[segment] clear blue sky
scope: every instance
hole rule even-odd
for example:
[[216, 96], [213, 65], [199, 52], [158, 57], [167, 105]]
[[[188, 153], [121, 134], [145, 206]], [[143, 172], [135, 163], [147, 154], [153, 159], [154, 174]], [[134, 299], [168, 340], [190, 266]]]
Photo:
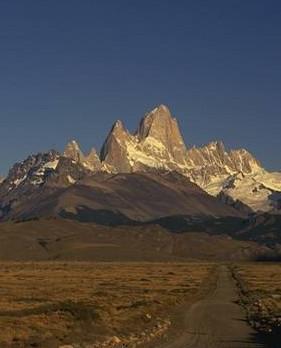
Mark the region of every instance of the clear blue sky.
[[156, 0], [75, 0], [2, 0], [0, 6], [0, 173], [5, 174], [10, 166], [16, 161], [24, 159], [28, 154], [55, 148], [61, 150], [69, 139], [76, 138], [86, 151], [92, 146], [99, 148], [114, 120], [122, 119], [131, 131], [135, 128], [140, 117], [156, 105], [162, 103], [167, 104], [179, 120], [187, 145], [203, 144], [215, 139], [222, 139], [228, 147], [247, 147], [270, 169], [281, 169], [281, 112], [281, 2], [268, 0], [174, 1]]

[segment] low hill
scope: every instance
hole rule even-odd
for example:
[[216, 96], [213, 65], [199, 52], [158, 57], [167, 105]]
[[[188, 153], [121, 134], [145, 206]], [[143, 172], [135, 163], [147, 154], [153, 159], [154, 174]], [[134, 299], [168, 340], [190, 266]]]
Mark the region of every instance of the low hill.
[[97, 225], [92, 223], [81, 223], [64, 219], [44, 219], [18, 223], [9, 222], [0, 224], [0, 261], [58, 260], [89, 261], [157, 261], [193, 260], [203, 259], [212, 260], [253, 260], [268, 253], [269, 249], [254, 242], [242, 241], [235, 240], [226, 235], [212, 235], [202, 232], [172, 233], [158, 225], [128, 226], [121, 226], [113, 227]]

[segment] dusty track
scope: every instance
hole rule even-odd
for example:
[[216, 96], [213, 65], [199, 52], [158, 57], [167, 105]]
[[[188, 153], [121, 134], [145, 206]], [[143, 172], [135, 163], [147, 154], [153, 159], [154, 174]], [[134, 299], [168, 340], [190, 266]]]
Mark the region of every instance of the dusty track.
[[203, 299], [194, 304], [187, 310], [182, 328], [178, 329], [177, 336], [168, 338], [164, 341], [153, 346], [156, 348], [257, 348], [266, 347], [262, 344], [257, 342], [256, 333], [247, 323], [245, 313], [241, 307], [236, 302], [238, 299], [237, 287], [227, 267], [221, 266], [219, 270], [219, 276], [215, 290]]

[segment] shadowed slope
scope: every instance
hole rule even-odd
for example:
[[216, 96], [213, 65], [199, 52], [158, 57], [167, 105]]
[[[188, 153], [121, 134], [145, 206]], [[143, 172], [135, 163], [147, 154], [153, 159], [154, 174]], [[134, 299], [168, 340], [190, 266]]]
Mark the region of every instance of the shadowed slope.
[[244, 216], [239, 211], [221, 202], [216, 198], [209, 195], [196, 185], [192, 183], [185, 177], [177, 173], [160, 173], [151, 172], [147, 173], [119, 174], [113, 175], [102, 173], [80, 180], [75, 184], [63, 189], [45, 188], [32, 197], [22, 197], [22, 204], [18, 204], [18, 211], [14, 211], [10, 217], [19, 219], [24, 218], [60, 215], [80, 220], [81, 215], [87, 215], [86, 221], [95, 221], [97, 214], [107, 212], [108, 218], [121, 218], [120, 223], [126, 223], [130, 220], [144, 222], [167, 216], [180, 215], [219, 217], [231, 216], [236, 217]]

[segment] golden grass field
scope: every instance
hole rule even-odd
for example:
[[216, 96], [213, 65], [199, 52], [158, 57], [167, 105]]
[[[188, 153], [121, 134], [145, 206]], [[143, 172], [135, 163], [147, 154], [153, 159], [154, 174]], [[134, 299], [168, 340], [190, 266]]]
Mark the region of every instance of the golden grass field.
[[233, 269], [235, 273], [241, 288], [242, 301], [247, 310], [250, 323], [257, 329], [264, 332], [270, 332], [280, 330], [281, 324], [281, 264], [271, 263], [246, 263], [244, 264], [240, 264]]
[[208, 283], [208, 279], [214, 278], [215, 266], [209, 263], [60, 263], [53, 262], [33, 263], [20, 263], [2, 262], [0, 266], [0, 347], [42, 347], [46, 348], [59, 347], [68, 344], [81, 347], [102, 347], [104, 341], [104, 347], [118, 346], [125, 343], [129, 347], [161, 334], [171, 325], [169, 314], [175, 306], [186, 301], [195, 301]]

